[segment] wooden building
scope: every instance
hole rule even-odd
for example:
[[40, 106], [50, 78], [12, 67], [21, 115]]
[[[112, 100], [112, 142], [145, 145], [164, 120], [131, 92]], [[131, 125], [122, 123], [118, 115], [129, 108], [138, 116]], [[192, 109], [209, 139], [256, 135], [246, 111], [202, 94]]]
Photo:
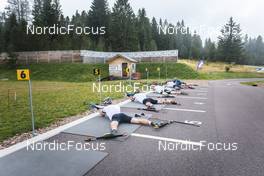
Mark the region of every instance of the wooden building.
[[83, 63], [87, 64], [102, 63], [106, 63], [108, 59], [113, 57], [119, 54], [120, 55], [133, 59], [139, 62], [177, 62], [178, 60], [178, 50], [174, 50], [154, 51], [150, 51], [130, 52], [102, 52], [86, 50], [81, 50], [80, 52], [80, 56], [83, 61]]
[[139, 61], [136, 61], [136, 60], [120, 54], [118, 54], [111, 58], [110, 58], [106, 61], [109, 65], [109, 74], [113, 76], [127, 78], [132, 74], [136, 72], [136, 63]]
[[[89, 64], [102, 63], [106, 63], [108, 59], [113, 57], [119, 54], [125, 57], [133, 59], [139, 62], [139, 63], [144, 62], [178, 62], [178, 50], [151, 51], [129, 52], [103, 52], [87, 50], [59, 50], [57, 51], [48, 51], [20, 52], [16, 52], [17, 58], [17, 62], [22, 64], [41, 63], [80, 63]], [[4, 54], [0, 54], [0, 62], [5, 60], [7, 53], [2, 53]]]

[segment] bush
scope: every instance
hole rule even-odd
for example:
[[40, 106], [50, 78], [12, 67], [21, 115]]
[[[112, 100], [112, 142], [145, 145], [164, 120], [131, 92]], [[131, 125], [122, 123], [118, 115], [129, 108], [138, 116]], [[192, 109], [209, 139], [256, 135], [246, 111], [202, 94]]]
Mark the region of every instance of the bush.
[[231, 66], [225, 66], [225, 71], [228, 72], [231, 70]]

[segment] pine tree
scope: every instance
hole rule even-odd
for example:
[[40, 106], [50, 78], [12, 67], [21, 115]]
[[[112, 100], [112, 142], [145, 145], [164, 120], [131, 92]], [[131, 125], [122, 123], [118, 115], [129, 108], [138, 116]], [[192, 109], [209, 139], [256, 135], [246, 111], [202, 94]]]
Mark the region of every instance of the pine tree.
[[[33, 19], [37, 21], [33, 21], [33, 24], [37, 24], [38, 26], [47, 27], [56, 26], [60, 23], [59, 18], [60, 20], [60, 15], [62, 14], [59, 0], [45, 0], [42, 2], [38, 0], [34, 1], [34, 8], [32, 13], [33, 15]], [[37, 45], [40, 50], [54, 50], [58, 49], [60, 37], [57, 35], [45, 34], [45, 35], [38, 36], [40, 35], [35, 36], [31, 36], [33, 37], [36, 44], [38, 40], [42, 41]]]
[[221, 36], [218, 37], [219, 41], [218, 42], [218, 51], [220, 59], [223, 61], [231, 63], [232, 62], [238, 63], [242, 63], [243, 61], [241, 60], [243, 55], [243, 45], [241, 36], [241, 32], [240, 25], [235, 22], [234, 21], [232, 17], [228, 20], [230, 21], [225, 25], [221, 31]]
[[59, 0], [44, 0], [43, 3], [42, 8], [40, 14], [41, 12], [41, 22], [43, 26], [53, 26], [54, 24], [58, 24], [61, 11], [60, 7]]
[[252, 39], [250, 38], [248, 42], [245, 45], [245, 50], [247, 54], [246, 63], [248, 64], [259, 65], [263, 65], [264, 63], [264, 45], [262, 36], [258, 36], [257, 38]]
[[88, 23], [93, 26], [107, 26], [109, 22], [108, 20], [110, 11], [109, 9], [107, 0], [94, 0], [92, 3], [91, 8], [88, 13], [89, 17], [89, 19]]
[[[94, 46], [90, 46], [92, 45], [89, 36], [84, 34], [80, 35], [79, 35], [74, 32], [73, 31], [70, 35], [71, 41], [71, 47], [73, 50], [88, 49], [96, 47]], [[75, 26], [80, 26], [84, 25], [84, 24], [87, 20], [87, 13], [84, 11], [81, 12], [81, 15], [77, 10], [74, 16], [73, 14], [70, 24], [71, 24]]]
[[157, 45], [154, 39], [152, 39], [150, 43], [150, 50], [153, 51], [157, 51], [158, 50]]
[[8, 4], [6, 8], [7, 12], [7, 14], [8, 16], [12, 14], [15, 14], [16, 17], [18, 22], [20, 22], [22, 19], [26, 21], [29, 21], [30, 12], [29, 1], [27, 0], [8, 0], [7, 2]]
[[59, 22], [60, 17], [62, 13], [61, 9], [60, 0], [53, 0], [52, 5], [53, 14], [53, 18], [56, 19], [56, 22]]
[[5, 49], [4, 44], [5, 46], [4, 41], [4, 23], [5, 25], [4, 20], [4, 12], [3, 14], [0, 10], [0, 53], [2, 53]]
[[153, 16], [151, 24], [152, 38], [153, 38], [152, 42], [151, 46], [152, 45], [153, 50], [159, 50], [159, 48], [158, 44], [160, 41], [160, 37], [158, 29], [158, 25], [156, 20]]
[[30, 37], [31, 36], [27, 35], [25, 28], [26, 30], [27, 25], [27, 21], [23, 19], [18, 23], [17, 29], [17, 33], [13, 35], [19, 37], [19, 41], [18, 39], [16, 43], [17, 44], [16, 49], [16, 51], [29, 51], [32, 46], [30, 42]]
[[179, 49], [179, 56], [182, 58], [188, 58], [185, 56], [188, 56], [187, 49], [185, 46], [183, 41], [184, 35], [182, 32], [182, 29], [185, 28], [184, 23], [183, 25], [178, 21], [176, 25], [177, 32], [176, 35], [176, 44], [175, 48]]
[[204, 56], [206, 60], [214, 61], [216, 58], [216, 47], [214, 42], [212, 42], [210, 38], [208, 39], [206, 39], [205, 42], [204, 50], [203, 55]]
[[4, 50], [4, 44], [3, 31], [3, 26], [1, 22], [0, 23], [0, 52], [1, 54]]
[[152, 42], [152, 35], [151, 26], [149, 20], [146, 16], [146, 12], [144, 8], [143, 9], [139, 9], [138, 16], [137, 28], [138, 32], [138, 36], [140, 48], [141, 51], [148, 51], [154, 49], [151, 47], [155, 47], [155, 44], [153, 40]]
[[110, 15], [110, 11], [109, 9], [107, 0], [95, 0], [92, 2], [91, 9], [88, 13], [88, 25], [94, 28], [98, 28], [105, 27], [106, 31], [106, 34], [102, 35], [92, 35], [91, 38], [94, 46], [92, 49], [107, 50], [107, 45], [109, 45], [109, 33]]
[[9, 16], [6, 20], [4, 38], [6, 47], [5, 45], [5, 47], [7, 52], [10, 53], [15, 52], [17, 49], [17, 43], [19, 36], [17, 36], [17, 31], [18, 27], [17, 18], [15, 14], [13, 13], [9, 15]]
[[258, 36], [257, 38], [249, 38], [246, 34], [245, 40], [244, 38], [245, 45], [244, 50], [245, 48], [245, 54], [244, 56], [245, 60], [245, 64], [256, 65], [264, 65], [264, 45], [262, 36]]
[[195, 34], [197, 33], [195, 32], [192, 38], [192, 46], [191, 48], [192, 58], [196, 59], [200, 59], [200, 58], [202, 55], [202, 49], [203, 49], [202, 45], [202, 41], [199, 35]]
[[[166, 50], [170, 50], [175, 49], [176, 41], [175, 43], [176, 38], [176, 34], [174, 33], [170, 33], [167, 32], [166, 36], [165, 34], [165, 41], [167, 45], [166, 46]], [[168, 25], [168, 28], [175, 28], [173, 24], [168, 23], [166, 19], [165, 23], [167, 27]]]
[[[32, 25], [39, 26], [45, 26], [41, 23], [43, 23], [42, 16], [43, 0], [34, 0], [32, 12]], [[29, 48], [28, 49], [32, 51], [36, 51], [40, 50], [40, 51], [44, 49], [44, 45], [46, 45], [46, 39], [44, 39], [44, 36], [34, 35], [28, 35], [30, 42]]]
[[32, 12], [33, 20], [33, 24], [36, 25], [41, 25], [42, 19], [41, 14], [43, 5], [43, 1], [41, 0], [34, 0], [33, 8]]
[[9, 57], [7, 60], [7, 66], [10, 68], [15, 68], [17, 59], [16, 55], [17, 54], [13, 53], [19, 49], [19, 40], [21, 36], [19, 36], [17, 17], [16, 17], [15, 13], [11, 13], [13, 14], [9, 14], [8, 18], [5, 21], [5, 29], [4, 33], [5, 47], [5, 51], [8, 55]]
[[115, 4], [114, 3], [113, 11], [111, 15], [111, 23], [110, 30], [111, 46], [113, 51], [135, 51], [139, 50], [139, 46], [137, 33], [136, 26], [136, 18], [131, 6], [130, 5], [128, 1], [129, 0], [117, 0]]
[[159, 50], [166, 50], [167, 46], [166, 40], [166, 36], [162, 29], [164, 29], [166, 26], [166, 22], [163, 22], [161, 18], [159, 21], [159, 26], [158, 24], [159, 28], [159, 43], [157, 43]]
[[182, 54], [183, 58], [193, 58], [192, 55], [192, 37], [189, 27], [187, 27], [186, 30], [185, 34], [183, 36], [183, 44], [181, 49], [180, 47], [180, 52], [183, 51]]
[[210, 60], [209, 56], [209, 52], [211, 43], [211, 39], [209, 38], [210, 39], [205, 39], [205, 42], [203, 50], [203, 55], [206, 60]]

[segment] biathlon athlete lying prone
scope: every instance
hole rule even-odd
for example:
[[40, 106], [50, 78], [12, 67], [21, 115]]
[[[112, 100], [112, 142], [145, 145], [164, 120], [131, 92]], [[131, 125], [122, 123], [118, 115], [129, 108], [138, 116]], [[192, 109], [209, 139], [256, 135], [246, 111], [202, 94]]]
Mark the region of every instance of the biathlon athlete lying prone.
[[157, 99], [149, 98], [147, 97], [147, 93], [139, 93], [135, 94], [135, 95], [131, 97], [131, 101], [140, 102], [138, 103], [144, 104], [147, 108], [148, 109], [153, 109], [155, 104], [169, 104], [180, 105], [180, 103], [178, 103], [174, 100], [168, 99]]
[[111, 123], [110, 122], [111, 133], [115, 135], [117, 134], [118, 126], [119, 124], [124, 123], [138, 124], [155, 127], [156, 126], [157, 126], [155, 122], [151, 122], [151, 121], [145, 118], [141, 118], [145, 116], [144, 115], [143, 113], [140, 115], [136, 114], [135, 117], [132, 117], [124, 113], [121, 113], [120, 107], [117, 105], [110, 105], [100, 110], [100, 115], [103, 117], [107, 116], [110, 119]]
[[151, 85], [150, 87], [153, 92], [154, 90], [154, 94], [155, 93], [167, 96], [170, 95], [188, 95], [188, 93], [184, 92], [183, 91], [172, 88], [166, 87], [167, 86], [155, 85]]
[[194, 85], [189, 85], [186, 83], [176, 79], [174, 80], [168, 81], [166, 85], [168, 86], [166, 87], [169, 87], [177, 89], [196, 89], [192, 86]]
[[160, 128], [169, 124], [176, 123], [178, 123], [188, 125], [194, 125], [185, 122], [175, 121], [162, 121], [158, 119], [152, 121], [145, 118], [144, 119], [145, 115], [144, 113], [138, 114], [133, 115], [135, 116], [130, 116], [126, 114], [121, 112], [120, 106], [116, 105], [110, 105], [105, 107], [96, 105], [91, 105], [92, 108], [99, 110], [100, 114], [102, 117], [106, 117], [110, 119], [110, 125], [111, 133], [107, 133], [102, 136], [92, 136], [85, 140], [89, 142], [94, 140], [105, 139], [110, 139], [125, 136], [127, 135], [124, 133], [118, 133], [118, 126], [123, 123], [138, 124], [148, 126], [150, 126], [154, 128]]

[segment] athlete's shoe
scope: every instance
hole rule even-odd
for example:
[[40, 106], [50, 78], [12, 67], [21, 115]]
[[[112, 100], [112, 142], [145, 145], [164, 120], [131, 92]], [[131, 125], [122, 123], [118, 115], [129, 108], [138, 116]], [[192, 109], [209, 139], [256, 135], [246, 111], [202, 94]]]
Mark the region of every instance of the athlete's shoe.
[[117, 135], [118, 133], [119, 132], [115, 129], [112, 129], [111, 132], [112, 135]]
[[159, 128], [159, 124], [156, 122], [151, 122], [151, 126], [154, 128]]

